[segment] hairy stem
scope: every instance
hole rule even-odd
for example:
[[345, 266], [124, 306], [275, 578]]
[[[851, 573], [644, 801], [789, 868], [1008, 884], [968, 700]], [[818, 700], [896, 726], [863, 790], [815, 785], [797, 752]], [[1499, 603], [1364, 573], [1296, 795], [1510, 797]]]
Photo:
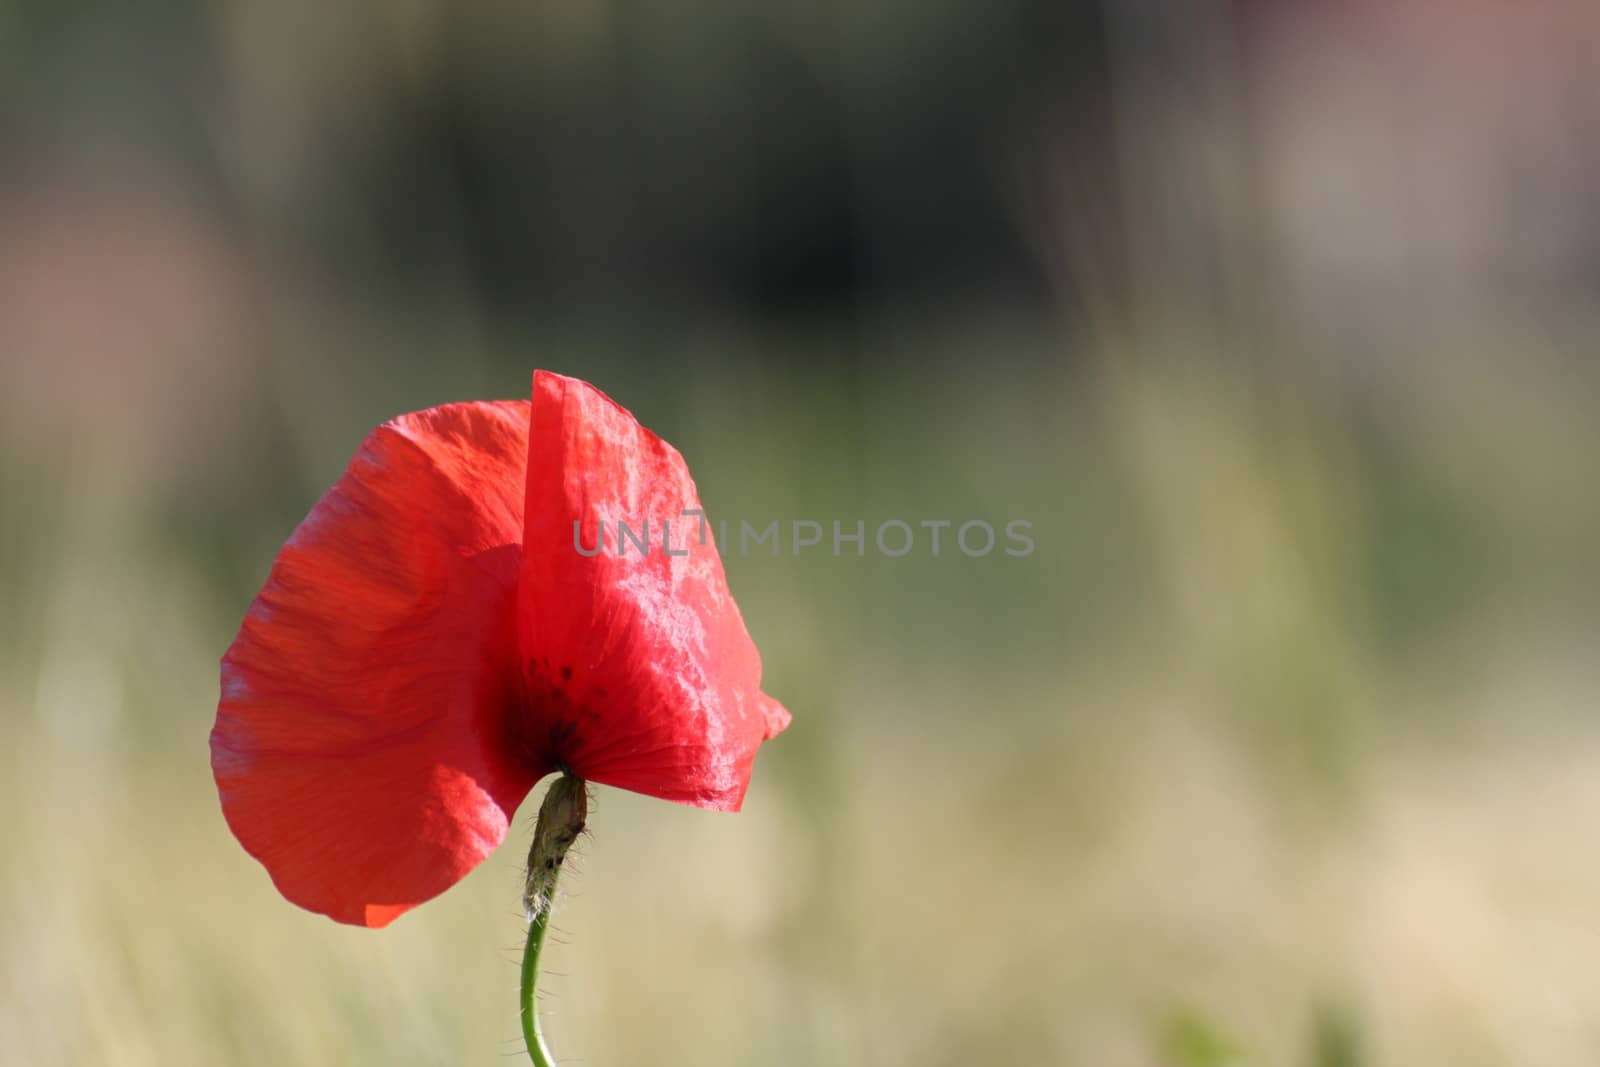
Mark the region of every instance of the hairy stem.
[[568, 850], [584, 828], [587, 812], [587, 789], [584, 780], [565, 772], [549, 789], [542, 802], [529, 855], [524, 904], [530, 922], [521, 971], [521, 1024], [529, 1056], [536, 1067], [556, 1067], [556, 1061], [545, 1043], [535, 1005], [535, 996], [540, 960], [552, 910], [558, 876]]
[[521, 971], [521, 1024], [527, 1050], [535, 1067], [556, 1067], [556, 1062], [544, 1039], [540, 1022], [535, 1006], [535, 993], [542, 949], [548, 926], [550, 911], [548, 907], [530, 922]]

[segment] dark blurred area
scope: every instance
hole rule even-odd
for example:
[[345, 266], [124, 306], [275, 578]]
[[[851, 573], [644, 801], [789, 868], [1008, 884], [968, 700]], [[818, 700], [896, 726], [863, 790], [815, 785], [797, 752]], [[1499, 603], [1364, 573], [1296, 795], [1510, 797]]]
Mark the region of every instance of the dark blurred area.
[[215, 224], [249, 231], [262, 251], [313, 263], [329, 283], [400, 296], [445, 285], [470, 286], [488, 314], [515, 320], [544, 311], [638, 322], [711, 315], [755, 323], [854, 322], [863, 308], [1042, 307], [1055, 299], [1039, 246], [1018, 203], [1031, 142], [1046, 123], [1068, 122], [1083, 134], [1082, 151], [1104, 154], [1107, 42], [1099, 5], [1078, 0], [1014, 0], [806, 10], [783, 4], [354, 4], [332, 11], [306, 3], [254, 10], [235, 4], [174, 3], [144, 7], [40, 0], [14, 4], [4, 24], [4, 134], [13, 181], [40, 155], [98, 148], [112, 165], [176, 168]]

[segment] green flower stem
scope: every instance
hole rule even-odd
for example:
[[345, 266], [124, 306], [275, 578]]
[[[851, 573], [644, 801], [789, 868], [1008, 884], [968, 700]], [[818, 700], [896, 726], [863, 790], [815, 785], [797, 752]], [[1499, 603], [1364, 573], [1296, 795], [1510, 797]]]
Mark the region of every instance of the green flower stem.
[[527, 1050], [535, 1067], [556, 1067], [556, 1062], [544, 1039], [540, 1022], [535, 1006], [535, 995], [540, 959], [552, 909], [548, 907], [531, 919], [521, 969], [521, 1024]]
[[585, 826], [587, 811], [587, 787], [583, 780], [566, 772], [550, 788], [542, 801], [530, 850], [523, 902], [530, 922], [521, 971], [521, 1024], [529, 1056], [536, 1067], [556, 1067], [556, 1060], [545, 1043], [535, 1005], [535, 996], [540, 960], [554, 902], [557, 880], [567, 852]]

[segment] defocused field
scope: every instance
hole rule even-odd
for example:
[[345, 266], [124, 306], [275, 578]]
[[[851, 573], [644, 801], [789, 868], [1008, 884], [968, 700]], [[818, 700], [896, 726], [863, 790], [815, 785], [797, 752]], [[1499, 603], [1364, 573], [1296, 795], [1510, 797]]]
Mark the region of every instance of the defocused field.
[[[434, 3], [367, 4], [313, 27], [310, 5], [227, 4], [138, 17], [92, 4], [0, 6], [0, 707], [0, 1063], [30, 1067], [516, 1063], [520, 869], [537, 792], [502, 850], [462, 884], [381, 932], [347, 929], [287, 905], [222, 824], [207, 759], [219, 659], [276, 550], [375, 422], [450, 400], [522, 396], [535, 366], [588, 377], [685, 452], [713, 518], [823, 522], [1026, 519], [1038, 546], [1030, 558], [868, 554], [730, 557], [730, 581], [794, 726], [762, 752], [745, 812], [722, 817], [603, 788], [558, 914], [542, 1012], [563, 1062], [592, 1065], [1575, 1066], [1600, 1060], [1600, 481], [1596, 183], [1600, 178], [1600, 22], [1580, 3], [1518, 6], [1420, 4], [1411, 14], [1307, 4], [1293, 17], [1110, 13], [1103, 22], [1105, 139], [1041, 88], [991, 175], [1044, 266], [1042, 297], [900, 300], [922, 280], [838, 312], [755, 313], [713, 273], [658, 304], [629, 267], [649, 204], [585, 179], [684, 156], [684, 231], [759, 180], [731, 163], [766, 126], [688, 121], [766, 81], [756, 43], [806, 67], [837, 100], [860, 181], [854, 202], [885, 275], [915, 273], [917, 168], [892, 166], [895, 93], [969, 54], [1022, 57], [1027, 31], [958, 4], [756, 25], [749, 16], [564, 5], [451, 19]], [[428, 219], [381, 218], [385, 153], [370, 147], [453, 93], [541, 116], [560, 139], [550, 183], [517, 195], [555, 250], [529, 268], [484, 278], [462, 248], [479, 184], [427, 189]], [[617, 83], [638, 94], [636, 157], [575, 133]], [[670, 247], [691, 274], [730, 238], [711, 227]], [[438, 74], [450, 49], [484, 61], [470, 91]], [[761, 210], [821, 226], [799, 187]], [[961, 115], [962, 79], [916, 102]], [[499, 80], [525, 67], [542, 95], [530, 105]], [[799, 148], [759, 167], [802, 167]]]

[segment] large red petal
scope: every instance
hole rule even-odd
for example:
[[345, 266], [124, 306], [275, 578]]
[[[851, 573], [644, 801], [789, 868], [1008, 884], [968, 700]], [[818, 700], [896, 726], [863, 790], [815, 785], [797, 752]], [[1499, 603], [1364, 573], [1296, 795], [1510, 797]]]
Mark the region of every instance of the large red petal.
[[285, 546], [222, 663], [222, 696], [211, 740], [213, 768], [227, 822], [246, 849], [263, 863], [287, 899], [343, 922], [378, 926], [454, 884], [500, 843], [515, 808], [544, 768], [506, 759], [507, 715], [522, 703], [515, 615], [529, 404], [514, 402], [454, 404], [401, 417], [377, 428]]
[[[534, 376], [519, 613], [520, 637], [529, 702], [522, 737], [532, 759], [550, 761], [594, 781], [703, 807], [736, 811], [742, 801], [758, 746], [788, 724], [788, 712], [760, 691], [761, 660], [729, 591], [714, 541], [686, 511], [701, 509], [697, 493], [682, 456], [593, 386], [542, 370]], [[631, 541], [618, 544], [618, 522], [650, 542], [645, 554]], [[597, 524], [605, 529], [605, 549], [585, 556], [596, 544]], [[664, 551], [663, 530], [669, 529], [673, 554]]]

